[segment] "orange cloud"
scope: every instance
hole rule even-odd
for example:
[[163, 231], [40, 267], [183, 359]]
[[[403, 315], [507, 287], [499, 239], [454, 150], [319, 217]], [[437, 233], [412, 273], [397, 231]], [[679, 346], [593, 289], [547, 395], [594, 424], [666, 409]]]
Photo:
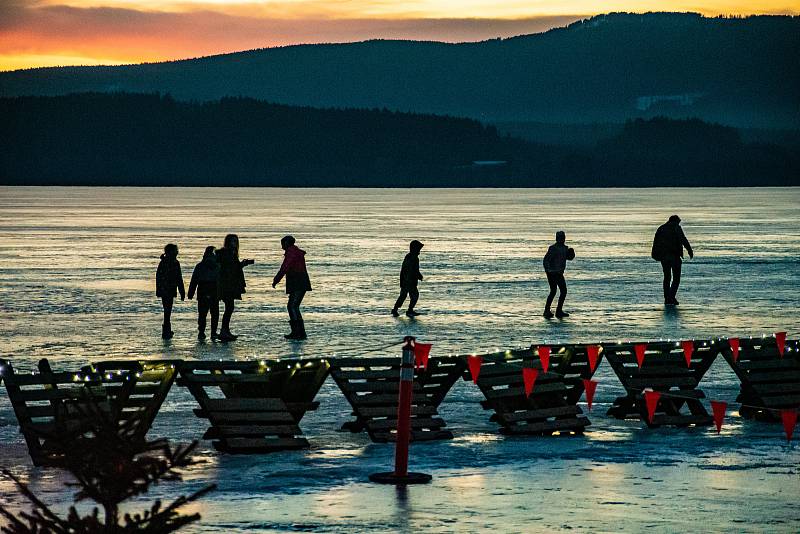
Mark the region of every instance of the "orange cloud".
[[[194, 57], [257, 48], [301, 43], [346, 42], [377, 38], [431, 40], [454, 42], [479, 40], [538, 32], [566, 24], [595, 13], [598, 5], [592, 0], [568, 0], [564, 2], [517, 0], [280, 0], [262, 3], [229, 0], [0, 0], [0, 70], [50, 65], [137, 63]], [[744, 0], [702, 0], [702, 5], [692, 6], [693, 0], [665, 0], [660, 7], [647, 3], [650, 9], [696, 10], [705, 13], [745, 13]], [[773, 7], [772, 0], [753, 1], [751, 12], [797, 12], [797, 6]], [[635, 0], [612, 0], [601, 8], [637, 11]], [[561, 15], [563, 8], [587, 15]]]
[[78, 8], [60, 5], [54, 6], [28, 7], [17, 5], [15, 9], [0, 9], [0, 69], [21, 57], [46, 57], [49, 61], [62, 57], [71, 59], [86, 58], [86, 64], [98, 64], [97, 58], [103, 58], [115, 63], [154, 61], [201, 56], [256, 48], [301, 43], [343, 42], [377, 38], [458, 41], [476, 40], [538, 32], [576, 20], [581, 16], [541, 17], [515, 20], [471, 19], [281, 19], [239, 16], [209, 11], [179, 12], [152, 12], [110, 7]]

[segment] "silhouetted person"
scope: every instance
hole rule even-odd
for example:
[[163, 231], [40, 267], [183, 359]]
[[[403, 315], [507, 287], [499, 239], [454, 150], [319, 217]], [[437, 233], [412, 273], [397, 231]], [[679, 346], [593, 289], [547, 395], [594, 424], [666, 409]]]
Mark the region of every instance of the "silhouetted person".
[[174, 300], [179, 291], [181, 300], [185, 300], [185, 290], [180, 265], [177, 259], [179, 251], [177, 245], [173, 244], [167, 244], [164, 248], [164, 252], [161, 256], [156, 275], [156, 295], [161, 298], [163, 307], [164, 317], [162, 328], [162, 339], [171, 339], [175, 333], [171, 330], [171, 316]]
[[396, 301], [391, 313], [395, 317], [399, 316], [399, 309], [403, 304], [407, 296], [410, 296], [410, 301], [405, 316], [412, 317], [419, 315], [414, 309], [419, 297], [418, 282], [423, 280], [423, 276], [420, 272], [419, 267], [419, 254], [424, 245], [416, 240], [412, 240], [409, 246], [409, 253], [406, 255], [402, 264], [400, 276], [400, 295]]
[[223, 248], [216, 250], [217, 262], [220, 268], [218, 281], [218, 298], [224, 302], [224, 309], [219, 337], [220, 341], [232, 341], [238, 338], [230, 332], [230, 322], [235, 306], [235, 300], [241, 300], [242, 294], [246, 292], [246, 285], [243, 268], [254, 263], [253, 259], [239, 260], [239, 240], [236, 234], [228, 234], [225, 238]]
[[210, 311], [211, 319], [211, 339], [215, 340], [218, 336], [217, 330], [219, 318], [219, 309], [218, 286], [220, 269], [215, 254], [215, 247], [209, 245], [205, 250], [202, 261], [197, 264], [194, 268], [189, 286], [188, 297], [191, 301], [196, 291], [197, 295], [198, 319], [198, 340], [205, 340], [206, 317]]
[[290, 340], [303, 340], [307, 338], [302, 315], [300, 311], [300, 305], [307, 291], [312, 290], [304, 258], [306, 252], [295, 245], [295, 237], [288, 235], [281, 239], [281, 246], [284, 251], [284, 260], [278, 272], [273, 280], [272, 286], [274, 289], [284, 276], [286, 276], [286, 292], [288, 296], [287, 308], [289, 316], [291, 332], [283, 337]]
[[684, 247], [693, 259], [693, 251], [680, 225], [681, 218], [677, 215], [672, 215], [667, 222], [659, 227], [654, 238], [651, 254], [652, 258], [660, 262], [663, 270], [663, 290], [665, 305], [677, 305], [680, 303], [675, 299], [680, 283], [683, 252]]
[[575, 259], [575, 254], [574, 249], [570, 248], [565, 245], [565, 233], [559, 230], [556, 234], [556, 243], [550, 246], [543, 260], [543, 264], [546, 274], [550, 289], [547, 299], [543, 316], [547, 318], [552, 318], [553, 316], [551, 309], [552, 302], [558, 288], [559, 296], [555, 317], [559, 318], [567, 317], [570, 315], [562, 309], [567, 293], [567, 287], [564, 275], [567, 261]]

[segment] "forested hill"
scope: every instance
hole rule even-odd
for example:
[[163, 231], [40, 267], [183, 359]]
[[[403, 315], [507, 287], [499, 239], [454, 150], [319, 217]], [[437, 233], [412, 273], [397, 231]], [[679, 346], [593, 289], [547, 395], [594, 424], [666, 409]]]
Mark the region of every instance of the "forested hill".
[[386, 108], [393, 110], [472, 117], [484, 121], [533, 121], [561, 123], [623, 122], [629, 118], [658, 116], [691, 117], [741, 127], [800, 129], [800, 17], [758, 16], [743, 18], [707, 18], [694, 14], [606, 14], [540, 34], [476, 43], [452, 44], [404, 41], [371, 41], [347, 44], [289, 46], [166, 63], [113, 67], [49, 68], [0, 73], [0, 96], [53, 95], [91, 91], [168, 92], [180, 100], [212, 100], [227, 96], [246, 96], [284, 104], [324, 107]]
[[447, 187], [702, 186], [800, 185], [800, 162], [797, 149], [743, 143], [735, 129], [694, 120], [655, 119], [628, 121], [619, 134], [590, 147], [550, 147], [500, 135], [494, 128], [474, 120], [377, 110], [323, 109], [277, 105], [244, 98], [226, 98], [219, 101], [187, 104], [162, 95], [100, 93], [47, 97], [0, 98], [0, 185], [79, 185], [294, 186]]

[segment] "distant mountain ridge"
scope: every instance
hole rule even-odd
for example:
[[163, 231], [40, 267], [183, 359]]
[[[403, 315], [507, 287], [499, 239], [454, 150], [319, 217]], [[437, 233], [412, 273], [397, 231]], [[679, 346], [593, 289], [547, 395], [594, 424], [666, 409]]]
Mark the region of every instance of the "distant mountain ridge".
[[288, 46], [171, 62], [127, 66], [46, 68], [0, 73], [0, 96], [53, 95], [91, 91], [163, 92], [182, 100], [212, 100], [227, 96], [245, 96], [283, 104], [322, 107], [377, 108], [468, 117], [484, 121], [535, 121], [558, 123], [622, 122], [631, 117], [692, 117], [740, 127], [800, 129], [800, 16], [756, 16], [744, 18], [708, 18], [695, 14], [658, 13], [638, 14], [617, 13], [598, 16], [540, 34], [463, 44], [405, 41], [369, 41], [346, 44]]

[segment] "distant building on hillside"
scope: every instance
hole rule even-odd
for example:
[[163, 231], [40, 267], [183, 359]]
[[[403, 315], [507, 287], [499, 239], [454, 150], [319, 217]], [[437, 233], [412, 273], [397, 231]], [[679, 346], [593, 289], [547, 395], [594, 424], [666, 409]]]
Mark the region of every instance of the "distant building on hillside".
[[702, 96], [702, 93], [683, 93], [685, 94], [669, 95], [653, 95], [641, 96], [636, 98], [636, 109], [642, 111], [646, 111], [655, 104], [665, 102], [673, 103], [682, 106], [691, 106], [696, 100]]
[[487, 167], [494, 166], [494, 167], [507, 165], [508, 162], [504, 160], [477, 160], [472, 162], [472, 167]]

